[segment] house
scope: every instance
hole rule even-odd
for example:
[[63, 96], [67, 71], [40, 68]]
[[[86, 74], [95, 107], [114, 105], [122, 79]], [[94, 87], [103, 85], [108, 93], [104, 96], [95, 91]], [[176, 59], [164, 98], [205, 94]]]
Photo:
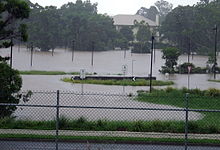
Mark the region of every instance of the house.
[[[131, 27], [135, 25], [135, 21], [139, 22], [139, 24], [142, 20], [143, 21], [149, 25], [152, 31], [155, 27], [156, 29], [159, 25], [159, 17], [157, 14], [156, 21], [156, 22], [144, 17], [140, 15], [130, 15], [125, 14], [121, 15], [117, 15], [112, 17], [114, 22], [115, 27], [116, 25], [116, 30], [118, 30], [118, 31], [124, 26], [129, 26]], [[137, 33], [137, 29], [134, 28], [133, 31], [135, 35]]]

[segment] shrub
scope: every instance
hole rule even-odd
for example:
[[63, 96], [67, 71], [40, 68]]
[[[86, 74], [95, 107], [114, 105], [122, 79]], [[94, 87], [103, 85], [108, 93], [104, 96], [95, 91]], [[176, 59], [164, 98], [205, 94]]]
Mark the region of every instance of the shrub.
[[151, 47], [150, 48], [150, 43], [146, 42], [145, 43], [137, 42], [139, 43], [134, 43], [133, 46], [132, 53], [150, 53]]
[[[8, 66], [8, 64], [0, 62], [0, 99], [0, 103], [9, 103], [18, 104], [21, 97], [18, 93], [20, 91], [22, 84], [22, 80], [20, 76], [18, 71], [13, 69]], [[1, 106], [0, 109], [0, 118], [12, 116], [10, 115], [18, 108], [15, 106]]]
[[207, 90], [206, 89], [205, 94], [207, 96], [216, 97], [220, 96], [220, 90], [213, 88], [211, 88]]

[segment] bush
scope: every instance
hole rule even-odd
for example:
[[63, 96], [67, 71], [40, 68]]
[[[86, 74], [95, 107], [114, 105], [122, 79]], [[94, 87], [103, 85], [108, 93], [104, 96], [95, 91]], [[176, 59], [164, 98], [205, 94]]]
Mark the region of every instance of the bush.
[[143, 43], [139, 42], [138, 43], [134, 43], [133, 46], [133, 48], [131, 52], [134, 53], [150, 53], [151, 48], [150, 44], [151, 46], [151, 44], [147, 42]]
[[220, 90], [213, 88], [211, 88], [207, 90], [206, 89], [205, 94], [206, 96], [215, 97], [216, 97], [220, 96]]
[[[0, 103], [9, 103], [18, 104], [21, 97], [22, 96], [17, 93], [20, 91], [22, 84], [22, 80], [20, 76], [18, 71], [11, 68], [5, 63], [0, 63], [0, 99]], [[1, 106], [0, 109], [0, 118], [12, 116], [10, 115], [16, 110], [16, 106]]]

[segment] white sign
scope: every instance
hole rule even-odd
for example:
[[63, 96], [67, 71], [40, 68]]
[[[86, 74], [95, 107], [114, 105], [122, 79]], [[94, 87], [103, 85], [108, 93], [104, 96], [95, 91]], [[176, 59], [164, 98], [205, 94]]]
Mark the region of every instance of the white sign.
[[126, 74], [128, 69], [128, 66], [126, 65], [122, 65], [122, 70], [123, 74]]
[[86, 75], [86, 70], [85, 69], [81, 69], [80, 72], [80, 79], [85, 79]]
[[188, 66], [188, 73], [190, 73], [192, 69], [192, 66]]

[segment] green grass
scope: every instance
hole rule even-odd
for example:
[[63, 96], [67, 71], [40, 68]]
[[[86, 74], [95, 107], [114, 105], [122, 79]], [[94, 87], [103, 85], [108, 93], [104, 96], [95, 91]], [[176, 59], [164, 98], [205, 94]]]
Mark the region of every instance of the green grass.
[[[64, 117], [61, 117], [59, 124], [59, 129], [64, 130], [87, 131], [118, 131], [141, 132], [153, 132], [176, 133], [184, 133], [185, 126], [184, 121], [128, 121], [111, 121], [105, 120], [89, 121], [84, 118], [80, 118], [75, 120], [71, 120]], [[55, 121], [39, 121], [21, 120], [17, 120], [9, 118], [5, 118], [0, 120], [0, 128], [3, 129], [23, 129], [46, 130], [55, 130], [56, 125]], [[210, 134], [215, 133], [220, 133], [220, 129], [219, 120], [218, 120], [214, 123], [215, 119], [219, 119], [219, 113], [215, 115], [207, 115], [203, 120], [197, 121], [190, 121], [189, 124], [189, 132], [192, 133]]]
[[214, 82], [220, 82], [220, 80], [209, 80], [207, 81]]
[[79, 75], [79, 73], [77, 72], [69, 72], [55, 71], [42, 71], [36, 70], [33, 70], [29, 71], [20, 71], [18, 72], [22, 75], [65, 75], [69, 74], [74, 75]]
[[[144, 80], [142, 79], [134, 81], [130, 80], [72, 80], [69, 78], [63, 78], [62, 81], [67, 82], [79, 84], [79, 83], [90, 84], [96, 84], [109, 85], [113, 85], [130, 86], [148, 86], [150, 85], [150, 81], [148, 80]], [[153, 80], [152, 83], [153, 86], [165, 86], [175, 84], [171, 81], [165, 81]]]
[[[205, 109], [216, 110], [220, 110], [220, 90], [216, 89], [210, 89], [202, 91], [198, 89], [188, 90], [184, 88], [182, 89], [166, 88], [168, 89], [156, 90], [154, 89], [152, 93], [140, 92], [139, 93], [137, 99], [139, 101], [144, 102], [148, 102], [156, 104], [160, 104], [169, 105], [185, 108], [185, 93], [189, 93], [189, 108], [194, 109]], [[202, 114], [204, 115], [203, 119], [196, 121], [190, 121], [189, 124], [189, 132], [194, 133], [220, 133], [220, 113], [218, 112], [203, 112]], [[179, 128], [177, 124], [174, 128]]]
[[[84, 141], [89, 142], [87, 141], [98, 142], [108, 142], [112, 143], [112, 142], [116, 143], [131, 142], [140, 142], [153, 143], [151, 142], [160, 143], [169, 143], [182, 144], [184, 143], [184, 139], [168, 138], [150, 138], [132, 137], [116, 137], [98, 136], [59, 136], [59, 140], [64, 141]], [[49, 135], [45, 135], [23, 134], [0, 134], [0, 139], [14, 139], [33, 140], [53, 140], [57, 137]], [[220, 140], [202, 139], [189, 139], [188, 141], [189, 143], [198, 144], [219, 144], [220, 142]]]

